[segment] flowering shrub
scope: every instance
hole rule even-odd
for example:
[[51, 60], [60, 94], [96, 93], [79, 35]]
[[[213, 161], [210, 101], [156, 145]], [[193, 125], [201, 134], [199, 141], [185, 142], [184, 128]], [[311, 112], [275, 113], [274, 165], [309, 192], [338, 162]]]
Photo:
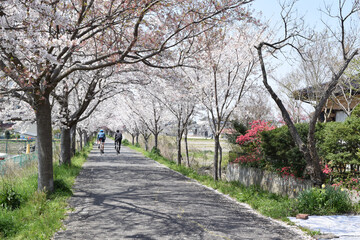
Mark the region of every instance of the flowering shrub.
[[343, 181], [340, 181], [331, 185], [334, 187], [337, 188], [347, 188], [345, 189], [360, 191], [360, 179], [359, 177], [353, 178], [355, 177], [351, 177]]
[[[247, 166], [259, 168], [276, 172], [282, 177], [309, 178], [305, 175], [306, 162], [303, 155], [296, 145], [291, 136], [287, 126], [275, 128], [265, 121], [257, 121], [251, 122], [251, 128], [245, 134], [238, 136], [236, 141], [240, 150], [233, 153], [233, 158], [237, 162]], [[351, 190], [360, 190], [360, 175], [359, 171], [360, 167], [360, 140], [359, 136], [360, 128], [360, 104], [358, 113], [354, 114], [343, 123], [334, 122], [328, 123], [320, 123], [316, 125], [316, 132], [315, 136], [319, 155], [321, 160], [322, 170], [327, 176], [326, 184], [330, 184]], [[307, 144], [307, 137], [309, 125], [305, 123], [295, 124], [297, 130], [304, 143]]]
[[246, 131], [246, 134], [238, 136], [236, 140], [236, 144], [237, 142], [242, 148], [241, 156], [236, 159], [235, 162], [239, 162], [244, 164], [251, 163], [255, 164], [261, 160], [263, 155], [262, 156], [261, 145], [261, 132], [275, 129], [275, 126], [272, 126], [271, 123], [264, 121], [258, 120], [256, 120], [251, 123], [251, 127], [250, 129]]
[[291, 177], [295, 177], [296, 169], [295, 172], [292, 168], [291, 170], [291, 167], [282, 167], [281, 169], [277, 169], [277, 170], [282, 177], [285, 178]]
[[332, 172], [332, 169], [328, 167], [330, 166], [327, 164], [325, 164], [325, 167], [322, 171], [324, 172], [322, 173], [329, 174]]

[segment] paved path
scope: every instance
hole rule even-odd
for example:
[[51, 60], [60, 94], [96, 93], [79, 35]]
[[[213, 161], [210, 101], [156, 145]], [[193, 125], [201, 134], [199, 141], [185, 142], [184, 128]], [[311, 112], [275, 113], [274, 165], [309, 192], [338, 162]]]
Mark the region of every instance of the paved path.
[[70, 200], [70, 204], [74, 209], [65, 222], [65, 229], [55, 234], [54, 239], [172, 239], [304, 239], [301, 235], [291, 229], [268, 218], [260, 216], [244, 205], [235, 202], [157, 163], [126, 147], [122, 147], [120, 156], [116, 154], [112, 143], [107, 142], [105, 146], [105, 154], [100, 155], [97, 148], [94, 148], [76, 181], [74, 195]]

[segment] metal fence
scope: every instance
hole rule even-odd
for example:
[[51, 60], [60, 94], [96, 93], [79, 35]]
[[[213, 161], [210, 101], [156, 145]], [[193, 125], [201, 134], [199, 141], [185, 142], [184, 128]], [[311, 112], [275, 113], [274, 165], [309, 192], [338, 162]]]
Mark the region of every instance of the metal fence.
[[12, 168], [15, 167], [19, 167], [21, 168], [29, 164], [34, 161], [37, 161], [38, 157], [37, 152], [33, 152], [29, 154], [23, 154], [9, 157], [4, 160], [1, 160], [0, 163], [0, 175], [2, 175], [6, 173], [8, 167]]
[[[0, 139], [0, 156], [1, 154], [0, 163], [0, 175], [4, 175], [7, 169], [20, 168], [24, 167], [30, 163], [38, 160], [38, 155], [36, 147], [36, 141], [32, 140], [10, 140]], [[53, 151], [54, 159], [58, 159], [60, 151], [60, 140], [53, 140]], [[26, 154], [27, 147], [28, 143], [30, 148], [30, 153]]]
[[[12, 168], [16, 167], [21, 168], [34, 161], [38, 161], [38, 157], [36, 145], [36, 140], [12, 140], [0, 139], [0, 175], [3, 175], [8, 167]], [[53, 153], [53, 157], [54, 161], [59, 161], [60, 157], [60, 139], [53, 139], [52, 144]], [[77, 141], [76, 146], [76, 150], [79, 151], [80, 149], [80, 143], [81, 142]], [[30, 147], [30, 153], [26, 154], [27, 147], [28, 143]]]
[[30, 147], [32, 151], [35, 151], [35, 147], [36, 143], [35, 140], [21, 140], [5, 139], [1, 139], [0, 142], [0, 153], [4, 153], [11, 156], [15, 155], [22, 154], [26, 153], [26, 148], [27, 144], [30, 144]]

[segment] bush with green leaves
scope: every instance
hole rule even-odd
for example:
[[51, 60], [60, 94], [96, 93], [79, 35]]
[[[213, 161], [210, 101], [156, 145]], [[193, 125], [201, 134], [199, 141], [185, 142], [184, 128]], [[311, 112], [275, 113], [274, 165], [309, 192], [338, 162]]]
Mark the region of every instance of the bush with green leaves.
[[[266, 167], [270, 170], [281, 172], [284, 167], [288, 168], [288, 172], [298, 177], [303, 177], [303, 173], [306, 166], [306, 162], [302, 154], [296, 145], [291, 136], [287, 126], [286, 125], [275, 129], [271, 131], [265, 131], [261, 133], [261, 146], [264, 156], [266, 163]], [[306, 142], [308, 129], [308, 124], [296, 124], [296, 128], [300, 135], [303, 141]]]
[[139, 143], [136, 143], [134, 146], [138, 148], [140, 148], [141, 147]]
[[324, 160], [325, 168], [324, 172], [328, 175], [329, 182], [335, 186], [339, 186], [347, 188], [351, 190], [360, 190], [360, 149], [359, 151], [360, 143], [360, 105], [354, 109], [351, 116], [342, 123], [327, 123], [324, 132], [324, 138], [320, 146], [322, 155]]
[[236, 140], [238, 136], [246, 134], [246, 131], [249, 129], [243, 123], [238, 120], [233, 120], [232, 122], [231, 120], [232, 131], [231, 133], [227, 133], [226, 136], [227, 139], [229, 143], [236, 144]]
[[130, 143], [127, 139], [123, 139], [125, 140], [122, 140], [122, 144], [123, 146], [127, 146], [131, 144]]
[[160, 149], [159, 149], [155, 147], [154, 146], [151, 150], [151, 153], [154, 154], [161, 156], [161, 154]]
[[360, 142], [360, 118], [354, 114], [343, 123], [328, 123], [325, 129], [325, 133], [326, 137], [321, 145], [321, 150], [325, 160], [329, 167], [334, 171], [341, 177], [341, 176], [345, 177], [347, 168], [348, 165], [352, 171], [360, 166], [360, 156], [359, 152]]
[[302, 213], [306, 213], [312, 215], [322, 215], [331, 214], [348, 213], [352, 211], [353, 207], [350, 199], [347, 192], [343, 191], [339, 188], [335, 188], [330, 186], [325, 188], [312, 188], [304, 191], [300, 193], [296, 200], [297, 200], [297, 210]]
[[10, 139], [11, 138], [11, 134], [10, 131], [6, 130], [5, 133], [5, 137], [6, 139]]
[[10, 183], [7, 183], [5, 182], [0, 190], [0, 207], [5, 208], [3, 209], [13, 210], [19, 208], [21, 204], [23, 199], [21, 195], [21, 194], [18, 193]]

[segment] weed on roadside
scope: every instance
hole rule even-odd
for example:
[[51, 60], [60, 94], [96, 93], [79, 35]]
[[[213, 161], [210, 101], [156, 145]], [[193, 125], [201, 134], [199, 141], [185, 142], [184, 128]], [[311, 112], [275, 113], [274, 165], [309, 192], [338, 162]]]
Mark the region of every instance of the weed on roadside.
[[297, 199], [297, 207], [299, 212], [306, 213], [313, 215], [327, 215], [341, 213], [348, 213], [354, 211], [351, 201], [347, 193], [338, 188], [337, 189], [330, 186], [322, 189], [320, 188], [312, 188], [304, 191], [300, 193]]
[[[62, 227], [62, 220], [65, 218], [67, 210], [67, 199], [73, 194], [71, 189], [76, 177], [80, 171], [82, 164], [86, 161], [87, 155], [93, 147], [91, 145], [84, 148], [82, 152], [78, 153], [73, 157], [71, 166], [64, 165], [60, 166], [58, 163], [54, 163], [54, 192], [50, 194], [45, 193], [37, 190], [37, 172], [35, 167], [18, 171], [27, 173], [16, 177], [10, 176], [6, 179], [0, 179], [0, 186], [5, 183], [11, 181], [11, 185], [8, 192], [12, 194], [11, 206], [16, 206], [15, 208], [11, 207], [0, 207], [0, 239], [51, 239], [54, 233]], [[19, 196], [20, 205], [15, 199]]]

